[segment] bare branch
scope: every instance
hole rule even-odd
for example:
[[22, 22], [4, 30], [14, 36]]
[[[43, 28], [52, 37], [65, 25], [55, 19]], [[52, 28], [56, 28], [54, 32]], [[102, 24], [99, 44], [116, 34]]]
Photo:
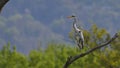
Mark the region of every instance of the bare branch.
[[78, 59], [87, 55], [90, 53], [91, 53], [96, 50], [101, 48], [107, 45], [113, 41], [118, 37], [118, 36], [117, 32], [110, 40], [103, 44], [95, 47], [89, 50], [84, 53], [78, 55], [71, 57], [73, 56], [68, 57], [68, 58], [63, 68], [68, 68], [69, 65]]
[[9, 0], [0, 0], [0, 13], [1, 11], [4, 6]]

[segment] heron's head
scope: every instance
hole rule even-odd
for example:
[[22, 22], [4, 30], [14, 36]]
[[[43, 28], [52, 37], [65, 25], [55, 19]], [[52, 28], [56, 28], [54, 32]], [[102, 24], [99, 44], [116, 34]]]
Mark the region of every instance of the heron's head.
[[69, 16], [66, 18], [75, 18], [77, 16], [71, 15], [73, 16]]

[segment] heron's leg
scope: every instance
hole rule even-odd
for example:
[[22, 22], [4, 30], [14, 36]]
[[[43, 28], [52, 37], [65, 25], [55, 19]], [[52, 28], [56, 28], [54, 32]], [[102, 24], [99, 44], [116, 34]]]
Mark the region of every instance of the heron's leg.
[[76, 43], [80, 50], [81, 48], [78, 37], [76, 35], [76, 39], [75, 37], [76, 41]]
[[82, 47], [80, 43], [81, 42], [79, 38], [79, 36], [76, 32], [74, 35], [75, 42], [79, 48], [80, 49], [82, 49]]
[[79, 45], [82, 50], [84, 46], [84, 42], [79, 38], [78, 42], [79, 40]]
[[81, 49], [82, 49], [81, 45], [79, 43], [77, 44], [80, 50]]
[[[77, 34], [76, 33], [74, 34], [74, 42], [75, 42], [75, 44], [77, 44], [78, 47], [76, 47], [76, 50], [79, 51], [80, 50], [80, 46], [79, 46], [78, 39], [77, 39]], [[79, 47], [79, 48], [78, 48]]]
[[81, 42], [81, 48], [83, 49], [84, 46], [84, 42], [82, 40]]

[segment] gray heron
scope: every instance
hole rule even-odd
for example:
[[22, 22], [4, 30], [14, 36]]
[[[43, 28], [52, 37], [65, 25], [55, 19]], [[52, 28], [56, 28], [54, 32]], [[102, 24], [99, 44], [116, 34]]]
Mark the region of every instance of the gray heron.
[[[75, 39], [77, 42], [78, 47], [81, 49], [83, 49], [84, 43], [84, 38], [83, 34], [82, 29], [77, 27], [77, 21], [76, 16], [73, 15], [68, 17], [69, 18], [73, 18], [74, 22], [73, 20], [73, 28], [75, 32]], [[77, 38], [78, 36], [78, 40]]]

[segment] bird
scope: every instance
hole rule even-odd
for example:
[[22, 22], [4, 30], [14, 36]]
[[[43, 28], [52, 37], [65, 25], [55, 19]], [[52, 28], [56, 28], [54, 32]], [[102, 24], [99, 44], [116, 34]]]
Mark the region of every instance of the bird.
[[[73, 18], [74, 22], [73, 20], [73, 28], [75, 32], [75, 39], [77, 42], [78, 47], [81, 49], [83, 49], [84, 45], [84, 38], [83, 34], [82, 29], [77, 27], [77, 21], [76, 16], [72, 15], [73, 16], [68, 16], [68, 18]], [[78, 40], [77, 38], [78, 36]]]

